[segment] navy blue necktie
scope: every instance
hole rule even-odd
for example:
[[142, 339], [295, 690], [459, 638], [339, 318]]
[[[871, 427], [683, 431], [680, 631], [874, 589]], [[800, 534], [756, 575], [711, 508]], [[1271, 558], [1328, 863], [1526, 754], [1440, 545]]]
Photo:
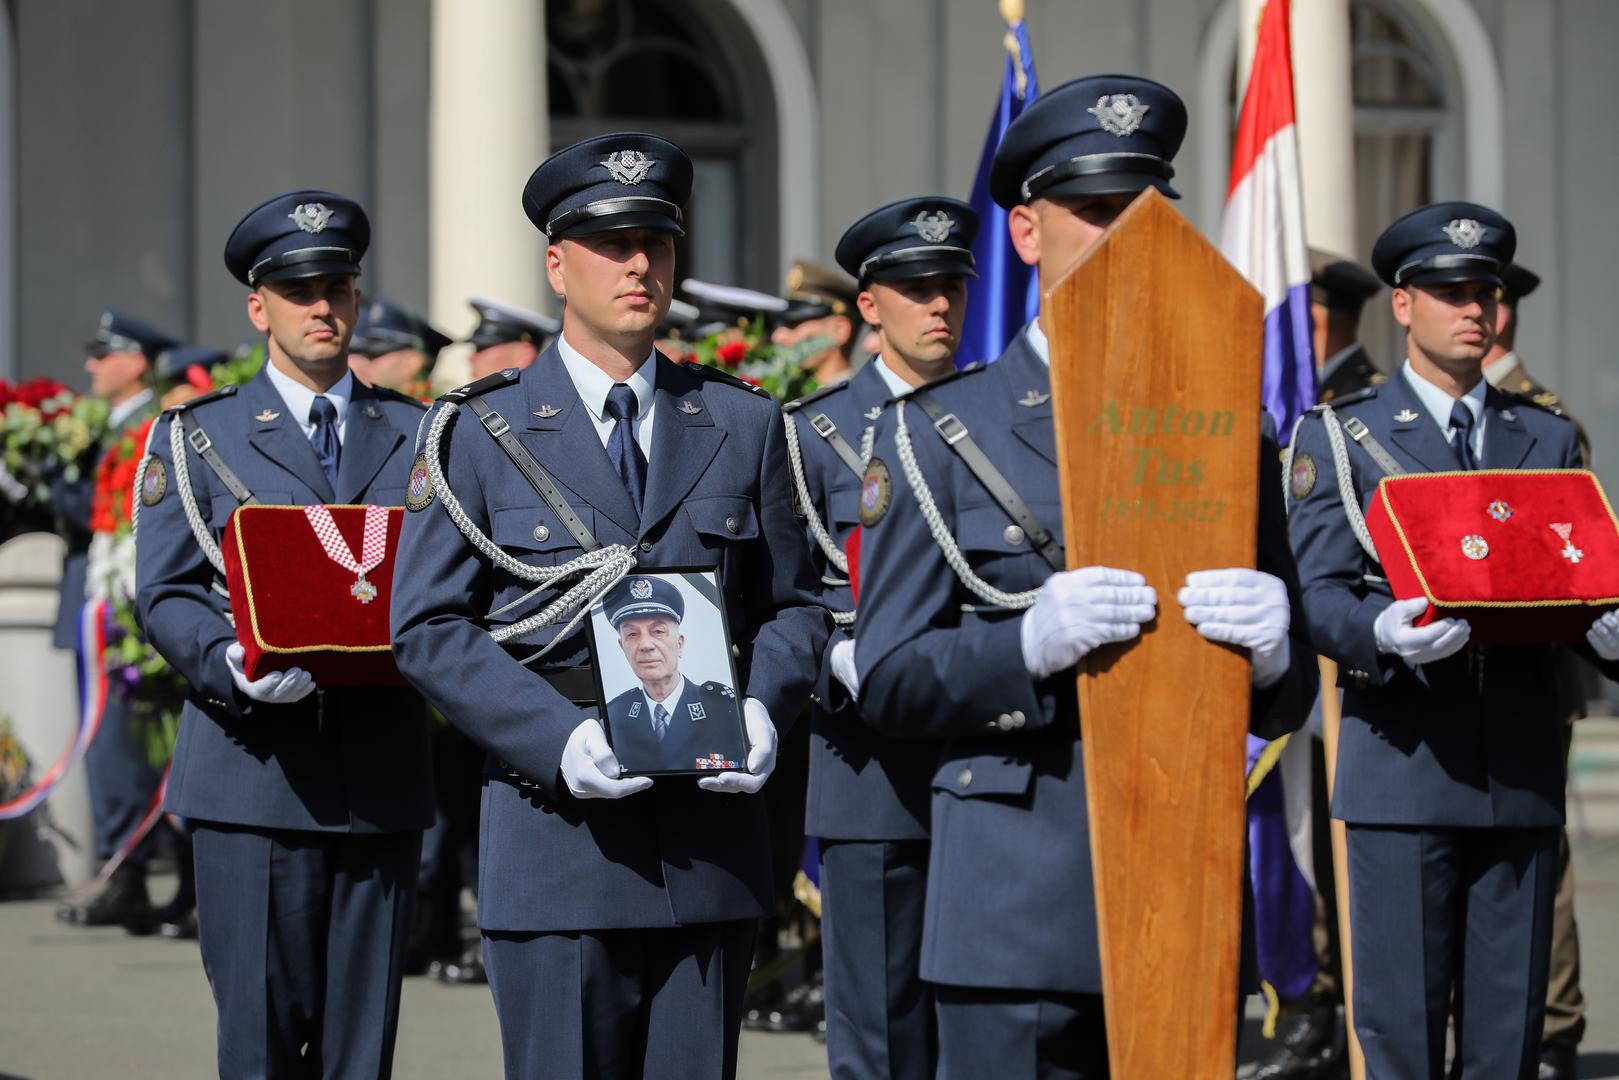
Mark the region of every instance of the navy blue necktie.
[[337, 415], [334, 403], [326, 396], [316, 396], [311, 405], [309, 419], [314, 429], [310, 438], [326, 477], [335, 495], [341, 449], [337, 427]]
[[1473, 452], [1471, 438], [1475, 423], [1473, 412], [1462, 400], [1458, 399], [1453, 404], [1450, 420], [1452, 430], [1452, 445], [1462, 470], [1474, 470], [1480, 466]]
[[632, 388], [625, 384], [616, 384], [609, 390], [606, 400], [606, 412], [617, 422], [607, 442], [608, 455], [630, 495], [637, 517], [641, 514], [646, 478], [647, 464], [634, 434], [633, 422], [638, 412], [638, 401]]

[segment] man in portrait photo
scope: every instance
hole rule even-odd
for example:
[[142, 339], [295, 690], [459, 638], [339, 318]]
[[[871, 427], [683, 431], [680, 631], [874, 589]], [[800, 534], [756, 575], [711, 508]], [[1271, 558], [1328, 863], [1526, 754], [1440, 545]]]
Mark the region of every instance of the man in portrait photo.
[[[676, 585], [662, 577], [632, 574], [607, 592], [602, 608], [637, 684], [612, 697], [607, 707], [609, 734], [616, 756], [626, 773], [738, 768], [744, 755], [734, 687], [719, 681], [694, 682], [680, 672], [686, 645], [682, 624], [685, 617], [685, 597]], [[609, 695], [618, 687], [609, 685], [603, 688]]]

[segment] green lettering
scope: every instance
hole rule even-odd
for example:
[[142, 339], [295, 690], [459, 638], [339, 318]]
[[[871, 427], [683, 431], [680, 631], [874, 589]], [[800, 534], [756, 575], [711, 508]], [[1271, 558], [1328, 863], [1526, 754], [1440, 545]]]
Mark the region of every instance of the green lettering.
[[1181, 461], [1177, 459], [1165, 459], [1159, 464], [1158, 475], [1158, 484], [1166, 486], [1179, 484], [1182, 465]]
[[1089, 431], [1094, 432], [1100, 429], [1105, 430], [1112, 434], [1122, 434], [1123, 427], [1116, 404], [1111, 401], [1104, 403], [1103, 409], [1090, 426]]
[[1157, 420], [1157, 410], [1149, 408], [1137, 408], [1132, 411], [1132, 417], [1130, 425], [1130, 434], [1156, 434]]
[[1186, 483], [1193, 486], [1200, 484], [1204, 478], [1204, 472], [1206, 463], [1204, 459], [1196, 459], [1188, 464]]
[[1188, 436], [1196, 436], [1202, 433], [1205, 422], [1205, 416], [1202, 410], [1194, 410], [1183, 415], [1180, 425], [1180, 434]]
[[1147, 469], [1153, 458], [1159, 456], [1159, 451], [1146, 447], [1134, 450], [1135, 466], [1132, 476], [1132, 484], [1140, 485], [1145, 482]]
[[1213, 436], [1230, 435], [1234, 432], [1235, 416], [1234, 412], [1227, 410], [1213, 413], [1209, 426], [1208, 435]]
[[1164, 410], [1162, 425], [1159, 427], [1159, 433], [1165, 434], [1169, 434], [1173, 433], [1175, 421], [1176, 417], [1180, 415], [1180, 410], [1178, 406], [1172, 405]]

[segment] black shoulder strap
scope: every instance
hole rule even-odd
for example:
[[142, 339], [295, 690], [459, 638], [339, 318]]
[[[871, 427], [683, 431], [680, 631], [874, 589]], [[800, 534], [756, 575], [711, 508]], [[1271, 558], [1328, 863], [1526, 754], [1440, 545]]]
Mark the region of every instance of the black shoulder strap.
[[211, 439], [190, 411], [178, 411], [173, 421], [180, 424], [186, 441], [198, 454], [230, 492], [239, 505], [250, 505], [258, 503], [258, 499], [233, 471], [214, 446]]
[[1053, 536], [1035, 517], [1013, 487], [971, 438], [967, 428], [954, 413], [946, 412], [923, 387], [912, 392], [906, 400], [913, 401], [926, 413], [943, 441], [957, 456], [1013, 522], [1023, 530], [1031, 545], [1056, 572], [1067, 569], [1063, 552]]
[[1357, 417], [1348, 417], [1342, 421], [1343, 430], [1372, 457], [1374, 461], [1386, 475], [1393, 476], [1403, 475], [1406, 471], [1378, 441], [1364, 422]]
[[812, 429], [830, 446], [856, 478], [863, 478], [865, 470], [865, 462], [838, 430], [834, 422], [823, 413], [813, 410], [804, 410]]
[[485, 428], [579, 544], [584, 551], [595, 551], [601, 546], [559, 491], [550, 477], [511, 430], [510, 424], [479, 395], [465, 396], [465, 402], [474, 412]]

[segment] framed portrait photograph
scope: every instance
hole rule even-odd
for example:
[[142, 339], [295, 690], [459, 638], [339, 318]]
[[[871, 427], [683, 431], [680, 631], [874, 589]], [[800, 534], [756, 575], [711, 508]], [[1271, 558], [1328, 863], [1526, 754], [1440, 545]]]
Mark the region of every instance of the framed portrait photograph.
[[730, 633], [715, 571], [710, 569], [634, 571], [608, 591], [592, 609], [589, 627], [604, 729], [625, 775], [699, 774], [716, 771], [746, 769], [747, 746]]

